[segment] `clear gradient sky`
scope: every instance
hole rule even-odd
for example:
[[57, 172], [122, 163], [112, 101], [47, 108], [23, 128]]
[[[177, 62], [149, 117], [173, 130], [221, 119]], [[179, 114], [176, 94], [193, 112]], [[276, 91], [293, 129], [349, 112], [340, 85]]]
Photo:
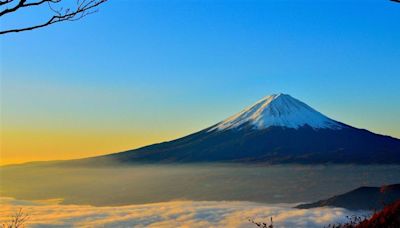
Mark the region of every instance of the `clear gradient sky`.
[[[334, 119], [379, 133], [400, 137], [400, 5], [386, 0], [338, 1], [334, 0], [250, 1], [141, 0], [135, 1], [109, 0], [98, 13], [76, 22], [59, 24], [39, 30], [1, 37], [1, 164], [17, 163], [29, 161], [78, 158], [119, 151], [175, 138], [207, 127], [237, 112], [266, 95], [279, 92], [288, 93]], [[38, 12], [2, 19], [2, 27], [41, 20]]]

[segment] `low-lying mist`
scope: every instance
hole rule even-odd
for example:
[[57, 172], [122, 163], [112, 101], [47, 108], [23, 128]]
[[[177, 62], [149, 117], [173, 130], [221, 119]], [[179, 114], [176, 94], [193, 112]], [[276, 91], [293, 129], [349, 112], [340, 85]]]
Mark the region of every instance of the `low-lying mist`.
[[193, 165], [146, 165], [102, 167], [96, 168], [84, 168], [24, 165], [4, 167], [0, 168], [0, 192], [2, 196], [13, 197], [26, 200], [63, 199], [63, 204], [88, 204], [98, 206], [123, 205], [162, 202], [176, 200], [205, 200], [209, 201], [232, 200], [238, 200], [271, 203], [294, 203], [318, 200], [348, 191], [361, 186], [378, 186], [386, 184], [400, 183], [400, 166], [374, 166], [332, 165], [326, 166], [284, 165], [264, 166], [260, 165], [204, 164], [195, 164]]

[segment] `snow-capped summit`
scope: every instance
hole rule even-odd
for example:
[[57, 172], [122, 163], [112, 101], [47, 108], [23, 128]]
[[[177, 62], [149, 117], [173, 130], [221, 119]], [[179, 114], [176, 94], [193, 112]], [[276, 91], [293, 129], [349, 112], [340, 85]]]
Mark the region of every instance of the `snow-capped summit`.
[[286, 94], [279, 93], [264, 97], [264, 98], [235, 115], [226, 119], [210, 129], [210, 131], [217, 130], [221, 130], [237, 128], [249, 124], [257, 129], [264, 129], [273, 126], [278, 126], [297, 129], [298, 128], [307, 125], [315, 129], [324, 128], [337, 130], [342, 129], [344, 125], [325, 116], [304, 103]]

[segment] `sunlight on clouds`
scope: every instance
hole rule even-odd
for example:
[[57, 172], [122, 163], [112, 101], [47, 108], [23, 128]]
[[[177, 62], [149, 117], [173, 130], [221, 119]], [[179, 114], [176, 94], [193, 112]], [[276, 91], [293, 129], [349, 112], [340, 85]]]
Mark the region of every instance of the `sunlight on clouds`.
[[4, 223], [8, 218], [8, 216], [20, 208], [30, 215], [29, 227], [72, 227], [144, 227], [256, 227], [248, 221], [248, 218], [253, 218], [257, 221], [269, 221], [269, 217], [272, 216], [277, 227], [322, 227], [330, 223], [344, 221], [346, 215], [360, 214], [361, 212], [352, 212], [339, 208], [321, 208], [305, 210], [294, 209], [289, 205], [281, 204], [269, 205], [242, 201], [238, 202], [230, 201], [182, 201], [147, 204], [112, 207], [97, 207], [86, 205], [68, 205], [50, 204], [44, 201], [39, 202], [19, 200], [2, 197], [0, 200], [1, 211], [0, 216], [0, 224]]

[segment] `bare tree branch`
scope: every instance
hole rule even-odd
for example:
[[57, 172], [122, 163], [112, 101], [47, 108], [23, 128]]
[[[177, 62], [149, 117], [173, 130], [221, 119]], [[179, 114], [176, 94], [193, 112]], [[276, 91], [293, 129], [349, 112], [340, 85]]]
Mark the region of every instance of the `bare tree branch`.
[[13, 1], [14, 0], [1, 0], [0, 2], [0, 6], [6, 4], [7, 4]]
[[[65, 21], [75, 21], [81, 19], [86, 16], [94, 13], [98, 12], [97, 6], [104, 3], [108, 0], [77, 0], [76, 5], [73, 9], [68, 7], [64, 9], [64, 7], [59, 7], [58, 9], [53, 5], [57, 6], [56, 2], [57, 3], [63, 2], [60, 0], [42, 0], [34, 2], [27, 3], [26, 0], [19, 0], [18, 4], [10, 8], [0, 11], [0, 17], [7, 14], [15, 12], [20, 9], [26, 7], [37, 6], [47, 2], [49, 8], [54, 14], [47, 21], [43, 23], [38, 25], [28, 26], [23, 28], [19, 28], [0, 31], [0, 35], [9, 33], [20, 32], [37, 29], [53, 24]], [[5, 0], [0, 2], [0, 4], [5, 4], [15, 1], [13, 0]]]
[[20, 8], [21, 8], [24, 3], [27, 0], [21, 0], [18, 4], [11, 8], [7, 8], [3, 10], [0, 12], [0, 16], [2, 16], [8, 13], [14, 12]]
[[[46, 2], [50, 2], [57, 3], [61, 1], [62, 0], [43, 0], [36, 2], [34, 2], [26, 3], [26, 0], [19, 0], [19, 3], [13, 7], [11, 8], [7, 8], [1, 11], [0, 12], [0, 17], [6, 14], [14, 12], [20, 9], [25, 7], [36, 6], [40, 5]], [[5, 4], [10, 3], [16, 1], [14, 0], [6, 0], [1, 3], [1, 4]]]

